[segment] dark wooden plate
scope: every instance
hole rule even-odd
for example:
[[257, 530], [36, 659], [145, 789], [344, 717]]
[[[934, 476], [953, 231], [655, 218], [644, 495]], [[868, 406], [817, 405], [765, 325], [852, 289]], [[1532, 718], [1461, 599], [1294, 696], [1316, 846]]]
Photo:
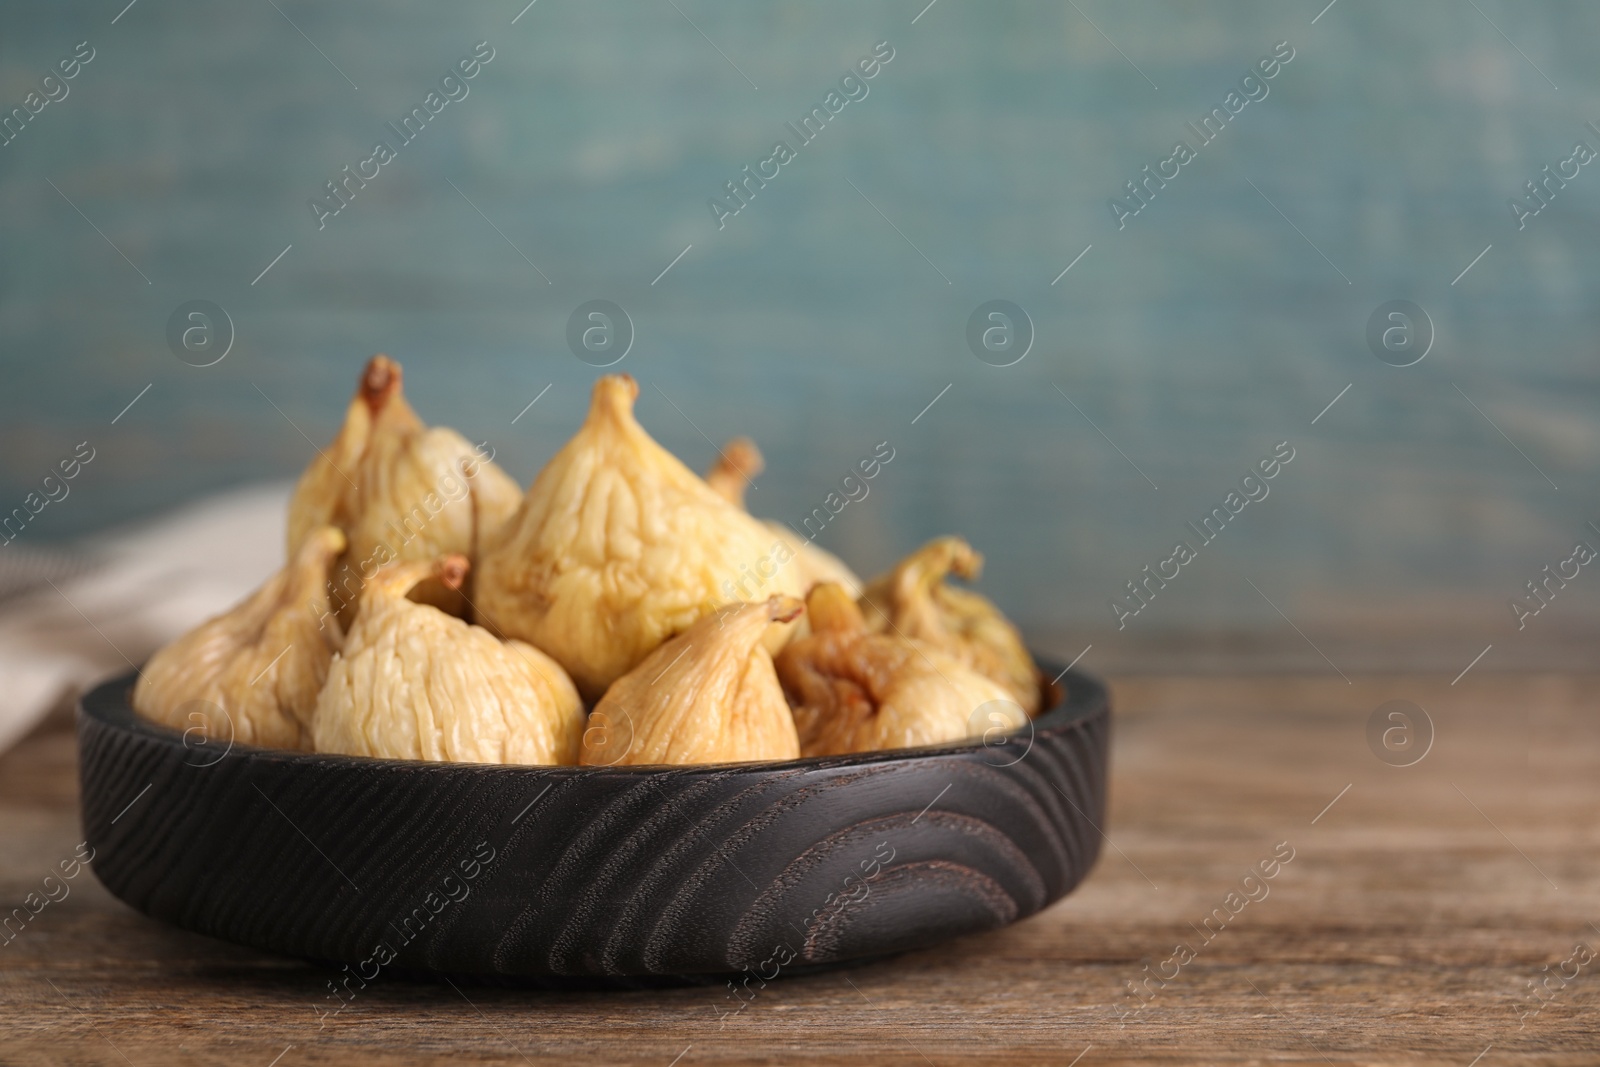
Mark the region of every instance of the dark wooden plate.
[[106, 682], [83, 697], [78, 715], [83, 824], [96, 875], [113, 894], [150, 916], [233, 942], [343, 964], [369, 981], [377, 972], [565, 980], [748, 973], [762, 977], [907, 950], [1013, 922], [1039, 911], [1075, 887], [1098, 857], [1110, 726], [1106, 690], [1087, 675], [1067, 674], [1064, 697], [1019, 734], [985, 744], [902, 750], [764, 764], [606, 768], [495, 766], [367, 759], [260, 749], [158, 727], [136, 716], [129, 705], [132, 675]]

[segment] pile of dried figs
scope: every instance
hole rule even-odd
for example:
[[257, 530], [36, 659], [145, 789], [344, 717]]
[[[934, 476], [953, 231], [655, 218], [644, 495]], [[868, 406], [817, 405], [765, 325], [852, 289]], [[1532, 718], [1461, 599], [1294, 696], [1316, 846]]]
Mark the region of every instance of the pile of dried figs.
[[[289, 505], [287, 565], [241, 603], [183, 635], [151, 657], [133, 689], [136, 711], [155, 722], [260, 746], [387, 758], [515, 764], [693, 764], [785, 759], [953, 742], [1026, 724], [1048, 689], [1015, 629], [987, 599], [945, 579], [977, 577], [982, 558], [958, 537], [935, 539], [870, 584], [790, 527], [753, 518], [743, 507], [744, 488], [763, 463], [751, 441], [733, 440], [703, 479], [649, 437], [633, 416], [639, 386], [626, 374], [598, 380], [584, 424], [524, 492], [455, 430], [424, 425], [402, 394], [400, 365], [380, 354], [368, 363], [340, 432], [302, 474]], [[759, 590], [740, 598], [759, 564]]]

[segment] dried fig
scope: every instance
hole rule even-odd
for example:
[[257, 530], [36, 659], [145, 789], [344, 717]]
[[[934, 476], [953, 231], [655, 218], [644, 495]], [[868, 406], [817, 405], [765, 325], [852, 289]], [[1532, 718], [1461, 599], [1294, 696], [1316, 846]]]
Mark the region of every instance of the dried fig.
[[156, 653], [145, 666], [133, 691], [133, 706], [144, 717], [184, 731], [198, 730], [203, 741], [222, 745], [227, 739], [265, 747], [310, 749], [310, 719], [332, 658], [343, 638], [328, 592], [329, 567], [346, 546], [346, 538], [338, 528], [323, 526], [308, 531], [292, 561], [237, 606], [189, 631]]
[[[338, 435], [304, 471], [290, 502], [288, 538], [291, 553], [310, 529], [327, 523], [345, 529], [350, 541], [333, 582], [342, 620], [348, 627], [359, 599], [361, 584], [381, 566], [395, 560], [431, 560], [446, 553], [463, 553], [474, 559], [486, 534], [512, 514], [522, 497], [519, 485], [453, 429], [425, 426], [403, 396], [401, 365], [381, 354], [369, 360]], [[465, 616], [469, 590], [448, 590], [430, 578], [414, 598]]]
[[792, 704], [803, 757], [946, 743], [982, 736], [998, 724], [1021, 727], [1028, 719], [1003, 686], [964, 665], [962, 661], [937, 647], [891, 633], [869, 633], [860, 609], [845, 588], [824, 582], [813, 587], [806, 604], [812, 633], [795, 639], [775, 657], [778, 676]]
[[803, 610], [799, 599], [776, 595], [764, 603], [736, 603], [714, 611], [654, 650], [636, 667], [613, 683], [591, 714], [584, 736], [581, 762], [587, 765], [693, 764], [793, 759], [800, 754], [795, 724], [762, 638], [771, 623], [791, 620]]
[[[484, 554], [475, 596], [478, 620], [507, 636], [526, 640], [545, 650], [570, 673], [582, 694], [593, 701], [667, 639], [726, 601], [799, 593], [796, 570], [775, 559], [773, 534], [720, 496], [645, 433], [632, 414], [639, 387], [631, 377], [622, 374], [597, 380], [585, 423], [537, 477], [516, 514], [500, 530]], [[728, 592], [752, 566], [765, 572], [755, 590]], [[780, 627], [765, 638], [771, 648], [780, 647], [787, 634]]]
[[[801, 590], [807, 591], [818, 582], [835, 582], [845, 587], [854, 597], [860, 594], [863, 583], [843, 561], [784, 523], [774, 520], [762, 520], [765, 526], [788, 547], [798, 571]], [[737, 437], [725, 443], [716, 462], [706, 476], [707, 483], [727, 500], [742, 509], [746, 509], [745, 492], [751, 481], [764, 470], [764, 458], [755, 443], [748, 437]]]
[[946, 584], [945, 579], [951, 572], [964, 579], [976, 579], [982, 569], [982, 556], [960, 537], [948, 536], [935, 539], [908, 556], [887, 573], [873, 580], [860, 597], [860, 605], [870, 630], [895, 633], [931, 644], [953, 655], [972, 668], [1002, 684], [1031, 717], [1039, 712], [1046, 681], [1028, 652], [1019, 632], [990, 600], [975, 592]]
[[430, 578], [446, 589], [458, 589], [466, 577], [469, 562], [458, 553], [433, 561], [405, 561], [384, 566], [364, 585], [359, 612], [341, 651], [334, 659], [316, 706], [312, 727], [316, 751], [390, 758], [482, 763], [573, 764], [577, 759], [584, 721], [582, 704], [570, 679], [553, 660], [528, 644], [516, 641], [503, 642], [488, 631], [406, 597], [408, 593]]

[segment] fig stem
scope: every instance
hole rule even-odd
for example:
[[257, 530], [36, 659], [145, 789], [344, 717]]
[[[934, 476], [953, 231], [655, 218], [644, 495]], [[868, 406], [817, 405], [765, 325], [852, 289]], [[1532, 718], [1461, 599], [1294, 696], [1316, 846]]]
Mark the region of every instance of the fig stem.
[[370, 359], [363, 373], [360, 385], [360, 396], [374, 416], [382, 410], [391, 398], [399, 392], [402, 386], [403, 372], [400, 364], [379, 352]]

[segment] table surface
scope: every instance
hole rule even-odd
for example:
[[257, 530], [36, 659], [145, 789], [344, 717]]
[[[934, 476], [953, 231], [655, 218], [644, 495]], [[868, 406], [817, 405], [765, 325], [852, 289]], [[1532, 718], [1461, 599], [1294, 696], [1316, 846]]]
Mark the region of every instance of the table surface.
[[[1113, 680], [1116, 719], [1107, 848], [1085, 884], [1046, 912], [1007, 929], [861, 967], [769, 983], [736, 1015], [723, 987], [567, 993], [379, 981], [336, 1017], [320, 1018], [329, 970], [173, 929], [132, 912], [83, 872], [0, 950], [1, 1063], [207, 1064], [616, 1062], [664, 1067], [713, 1062], [907, 1063], [1150, 1063], [1595, 1064], [1600, 1054], [1600, 894], [1600, 676], [1473, 674], [1452, 686], [1447, 676], [1127, 677]], [[55, 719], [0, 760], [0, 902], [9, 914], [80, 842], [71, 724]], [[1427, 709], [1434, 740], [1421, 762], [1398, 768], [1377, 758], [1367, 739], [1367, 720], [1382, 703], [1401, 698]], [[1244, 881], [1253, 865], [1292, 853], [1271, 880]]]

